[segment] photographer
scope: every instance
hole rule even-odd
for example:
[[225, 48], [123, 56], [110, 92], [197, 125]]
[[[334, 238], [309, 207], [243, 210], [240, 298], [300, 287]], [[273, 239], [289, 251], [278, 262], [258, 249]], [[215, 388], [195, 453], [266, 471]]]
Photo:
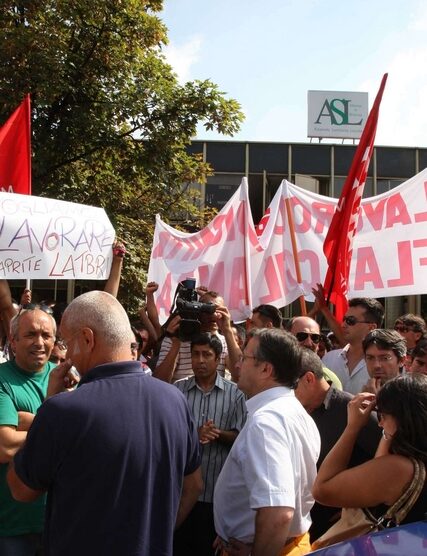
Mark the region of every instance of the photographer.
[[[166, 328], [166, 335], [162, 342], [158, 360], [153, 376], [167, 382], [173, 383], [180, 379], [188, 377], [193, 375], [191, 360], [191, 340], [181, 340], [179, 334], [180, 324], [184, 319], [177, 313], [169, 322]], [[222, 343], [223, 349], [217, 368], [217, 370], [222, 377], [225, 374], [226, 358], [228, 354], [226, 342], [223, 336], [218, 333], [218, 321], [222, 315], [215, 311], [208, 312], [201, 310], [198, 315], [198, 320], [200, 324], [200, 332], [208, 332], [217, 334]], [[199, 299], [199, 304], [212, 304], [219, 307], [224, 306], [224, 300], [217, 292], [211, 291], [206, 291]]]

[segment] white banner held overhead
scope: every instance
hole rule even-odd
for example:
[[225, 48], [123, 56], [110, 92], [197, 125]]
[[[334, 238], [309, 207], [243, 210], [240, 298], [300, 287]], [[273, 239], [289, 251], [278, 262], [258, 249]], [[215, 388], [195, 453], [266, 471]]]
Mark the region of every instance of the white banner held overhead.
[[214, 218], [206, 228], [196, 233], [185, 233], [174, 229], [166, 224], [157, 215], [155, 232], [148, 276], [149, 281], [157, 281], [160, 286], [156, 300], [161, 322], [165, 321], [169, 314], [177, 284], [185, 278], [195, 278], [197, 286], [202, 285], [219, 292], [224, 298], [234, 319], [243, 320], [251, 314], [252, 299], [251, 294], [250, 253], [262, 250], [258, 243], [249, 207], [247, 179], [243, 178], [241, 186], [218, 214]]
[[[374, 197], [363, 199], [353, 247], [349, 286], [349, 297], [387, 297], [427, 293], [427, 169], [414, 177], [390, 191]], [[286, 183], [293, 209], [297, 241], [306, 298], [312, 301], [311, 288], [318, 283], [323, 283], [326, 272], [326, 262], [322, 247], [336, 204], [337, 200], [306, 191], [292, 184]], [[286, 253], [285, 246], [281, 252], [277, 244], [283, 242], [282, 234], [288, 235], [286, 215], [282, 211], [276, 216], [276, 223], [269, 221], [260, 240], [266, 247], [266, 255]], [[296, 281], [292, 265], [288, 264], [288, 272], [280, 281], [281, 290], [289, 290]], [[270, 298], [280, 298], [278, 287], [274, 285], [274, 275], [268, 271], [265, 275]], [[276, 195], [281, 198], [285, 195], [284, 182]], [[263, 293], [257, 289], [252, 293], [255, 300]]]
[[0, 193], [0, 278], [17, 279], [108, 279], [112, 260], [112, 245], [116, 234], [104, 210], [100, 208], [46, 198], [6, 193]]
[[[160, 285], [157, 303], [163, 320], [167, 317], [177, 282], [186, 277], [195, 277], [198, 285], [204, 285], [222, 294], [236, 321], [248, 315], [250, 308], [262, 303], [269, 303], [278, 307], [289, 304], [303, 294], [309, 300], [314, 300], [310, 290], [318, 283], [323, 283], [326, 271], [326, 262], [322, 246], [338, 200], [309, 192], [284, 180], [268, 208], [261, 236], [257, 239], [249, 209], [246, 179], [223, 209], [206, 228], [195, 234], [186, 234], [173, 229], [158, 218], [148, 279], [157, 281]], [[349, 296], [386, 297], [427, 293], [427, 169], [387, 193], [362, 200], [360, 217], [353, 247], [349, 289]], [[302, 279], [301, 287], [297, 282], [284, 200], [287, 196], [291, 200]]]

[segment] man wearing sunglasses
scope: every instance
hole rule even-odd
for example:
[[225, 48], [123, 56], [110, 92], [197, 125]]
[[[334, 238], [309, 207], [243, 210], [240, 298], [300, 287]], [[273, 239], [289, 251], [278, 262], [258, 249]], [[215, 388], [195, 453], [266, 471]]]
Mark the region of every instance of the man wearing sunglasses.
[[[292, 318], [290, 325], [290, 331], [297, 339], [301, 347], [307, 348], [317, 354], [321, 337], [319, 324], [313, 319], [307, 316], [300, 316]], [[335, 373], [331, 371], [326, 367], [323, 368], [325, 379], [335, 385], [338, 390], [342, 390], [342, 386], [341, 382]]]
[[366, 366], [362, 342], [369, 332], [381, 326], [384, 314], [384, 308], [376, 299], [370, 298], [354, 298], [349, 301], [349, 305], [342, 324], [342, 334], [344, 339], [347, 343], [343, 349], [333, 350], [327, 353], [323, 358], [324, 365], [336, 373], [343, 385], [343, 390], [353, 394], [356, 394], [362, 391], [364, 386], [369, 381], [369, 375]]
[[419, 341], [426, 338], [427, 334], [426, 324], [423, 318], [414, 314], [408, 313], [397, 318], [394, 325], [394, 330], [396, 331], [405, 339], [407, 348], [407, 354], [410, 355]]

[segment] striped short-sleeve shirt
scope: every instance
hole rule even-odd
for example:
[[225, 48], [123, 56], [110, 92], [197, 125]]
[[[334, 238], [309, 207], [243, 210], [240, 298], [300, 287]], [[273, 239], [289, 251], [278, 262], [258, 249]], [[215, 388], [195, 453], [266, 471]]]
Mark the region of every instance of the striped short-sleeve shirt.
[[[215, 385], [208, 393], [198, 387], [194, 376], [174, 383], [187, 398], [191, 410], [195, 419], [198, 428], [211, 418], [218, 429], [227, 431], [234, 430], [240, 432], [246, 419], [246, 409], [245, 396], [234, 383], [222, 377], [217, 373]], [[214, 441], [202, 446], [202, 472], [204, 484], [204, 491], [199, 497], [199, 501], [212, 503], [214, 487], [231, 447], [218, 441]]]

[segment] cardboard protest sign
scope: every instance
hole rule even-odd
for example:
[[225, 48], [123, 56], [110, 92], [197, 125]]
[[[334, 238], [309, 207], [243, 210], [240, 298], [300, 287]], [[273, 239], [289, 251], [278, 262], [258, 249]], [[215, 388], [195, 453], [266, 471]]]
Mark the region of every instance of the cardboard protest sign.
[[112, 246], [115, 236], [114, 230], [104, 210], [100, 208], [46, 198], [6, 193], [0, 193], [0, 278], [15, 279], [108, 279], [112, 260]]

